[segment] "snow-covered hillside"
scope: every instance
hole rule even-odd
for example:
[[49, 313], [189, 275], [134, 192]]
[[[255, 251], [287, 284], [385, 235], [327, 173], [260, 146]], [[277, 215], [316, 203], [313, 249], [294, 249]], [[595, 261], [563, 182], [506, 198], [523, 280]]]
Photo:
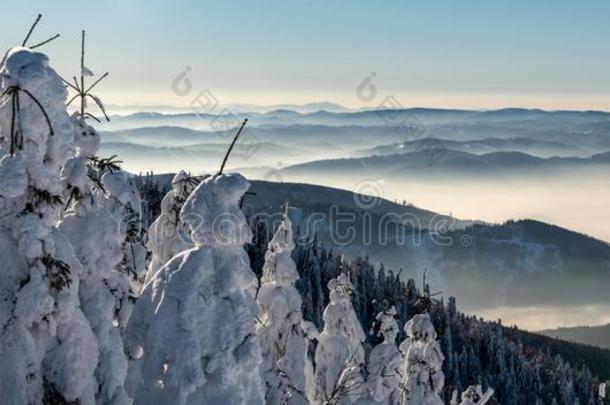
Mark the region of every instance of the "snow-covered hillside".
[[[460, 297], [461, 304], [470, 311], [505, 307], [524, 308], [532, 306], [569, 305], [575, 308], [610, 305], [606, 292], [610, 288], [605, 277], [610, 261], [610, 246], [605, 242], [543, 222], [527, 220], [508, 222], [496, 225], [460, 220], [412, 206], [394, 203], [379, 197], [369, 197], [349, 191], [315, 185], [261, 181], [252, 181], [251, 195], [246, 195], [243, 202], [244, 210], [251, 222], [256, 218], [263, 219], [273, 227], [281, 221], [283, 204], [287, 201], [291, 204], [291, 218], [301, 240], [315, 237], [318, 241], [351, 259], [367, 257], [374, 263], [381, 263], [390, 268], [403, 270], [402, 277], [418, 279], [427, 267], [432, 282], [445, 294]], [[154, 207], [154, 186], [164, 193], [172, 176], [160, 175], [149, 178], [153, 188], [147, 191], [152, 196], [146, 200]], [[145, 178], [138, 178], [139, 183], [145, 182]], [[421, 232], [414, 229], [421, 226]]]

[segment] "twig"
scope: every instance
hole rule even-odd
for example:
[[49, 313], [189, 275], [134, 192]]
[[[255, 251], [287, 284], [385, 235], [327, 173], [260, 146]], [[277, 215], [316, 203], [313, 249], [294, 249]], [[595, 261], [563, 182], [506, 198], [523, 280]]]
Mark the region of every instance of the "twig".
[[62, 78], [62, 77], [59, 78], [68, 86], [72, 88], [77, 91], [79, 91], [79, 90], [76, 86]]
[[12, 98], [12, 107], [11, 128], [11, 143], [10, 152], [11, 156], [13, 156], [15, 152], [15, 132], [16, 110], [16, 105], [17, 101], [15, 95], [13, 95]]
[[99, 82], [109, 75], [109, 72], [106, 72], [91, 85], [85, 90], [85, 93], [89, 93]]
[[77, 94], [71, 98], [66, 104], [66, 107], [70, 105], [79, 95]]
[[35, 45], [29, 47], [30, 49], [34, 49], [46, 44], [60, 37], [60, 34], [57, 34], [52, 37]]
[[85, 93], [86, 98], [87, 96], [91, 98], [96, 104], [102, 112], [104, 116], [107, 121], [110, 121], [109, 118], [106, 113], [105, 109], [103, 105], [100, 101], [99, 99], [88, 93]]
[[42, 113], [49, 128], [49, 135], [53, 137], [54, 133], [49, 116], [42, 105], [38, 100], [31, 92], [16, 85], [14, 85], [9, 87], [3, 92], [1, 96], [10, 95], [12, 99], [11, 100], [12, 113], [11, 118], [11, 145], [10, 150], [11, 156], [15, 154], [16, 148], [21, 149], [23, 144], [19, 142], [18, 138], [21, 131], [16, 128], [19, 124], [19, 114], [20, 110], [19, 93], [21, 91], [25, 93], [36, 105]]
[[[43, 14], [38, 14], [37, 18], [36, 19], [30, 28], [23, 42], [22, 41], [22, 45], [24, 48], [27, 44], [27, 42], [30, 38], [33, 31], [41, 19], [42, 15]], [[50, 38], [34, 45], [29, 47], [30, 49], [34, 49], [46, 44], [56, 39], [60, 36], [60, 34], [56, 34]]]
[[238, 138], [246, 124], [248, 120], [249, 119], [245, 118], [239, 129], [236, 134], [226, 154], [225, 155], [220, 168], [218, 175], [221, 175], [224, 169], [225, 165], [232, 150]]
[[99, 123], [101, 123], [101, 121], [96, 117], [92, 114], [88, 112], [85, 113], [86, 116], [91, 118], [98, 122]]
[[22, 43], [22, 46], [25, 47], [27, 42], [29, 39], [34, 29], [39, 22], [42, 16], [42, 14], [38, 14], [37, 18], [36, 19], [30, 28], [25, 38]]
[[42, 112], [45, 119], [49, 128], [50, 133], [50, 137], [54, 135], [54, 133], [49, 117], [40, 102], [26, 89], [19, 89], [24, 92], [32, 99]]

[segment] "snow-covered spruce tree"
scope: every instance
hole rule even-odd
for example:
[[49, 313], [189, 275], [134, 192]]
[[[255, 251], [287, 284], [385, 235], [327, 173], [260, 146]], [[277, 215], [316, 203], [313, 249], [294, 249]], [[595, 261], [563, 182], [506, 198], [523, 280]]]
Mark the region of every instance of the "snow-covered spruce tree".
[[[112, 404], [127, 404], [131, 402], [124, 387], [128, 364], [120, 331], [125, 327], [132, 303], [129, 274], [120, 267], [124, 259], [123, 248], [126, 236], [116, 217], [106, 207], [113, 208], [108, 201], [113, 201], [109, 191], [115, 191], [103, 184], [104, 175], [120, 170], [114, 157], [102, 160], [96, 156], [100, 143], [98, 132], [86, 123], [87, 118], [98, 119], [86, 111], [86, 98], [92, 95], [88, 92], [108, 74], [105, 74], [85, 91], [85, 77], [93, 74], [84, 65], [84, 35], [83, 31], [80, 84], [75, 81], [75, 85], [65, 82], [78, 93], [70, 101], [80, 98], [80, 110], [71, 117], [76, 154], [67, 163], [62, 171], [62, 179], [65, 184], [66, 212], [58, 226], [69, 238], [84, 269], [80, 292], [84, 312], [92, 327], [98, 342], [98, 362], [95, 372], [96, 382], [95, 387], [97, 403]], [[102, 110], [101, 100], [94, 98]]]
[[123, 340], [119, 329], [125, 326], [131, 305], [130, 298], [130, 285], [128, 275], [119, 268], [123, 258], [122, 244], [123, 240], [119, 224], [103, 206], [107, 198], [105, 190], [99, 178], [104, 169], [99, 167], [100, 160], [92, 158], [99, 147], [99, 134], [83, 120], [80, 115], [74, 115], [72, 119], [77, 153], [66, 165], [62, 171], [62, 178], [65, 182], [69, 206], [58, 227], [67, 235], [84, 270], [80, 291], [83, 309], [93, 329], [98, 342], [98, 362], [95, 374], [97, 383], [96, 396], [99, 403], [124, 404], [129, 402], [124, 386], [127, 370], [127, 360], [123, 350]]
[[161, 213], [150, 226], [148, 230], [148, 238], [147, 247], [151, 254], [151, 259], [146, 273], [145, 284], [156, 272], [160, 268], [175, 255], [193, 246], [188, 228], [180, 219], [180, 212], [184, 203], [199, 181], [184, 171], [180, 171], [173, 178], [170, 191], [166, 194], [161, 203]]
[[388, 405], [400, 404], [401, 399], [400, 390], [401, 376], [399, 371], [402, 361], [401, 355], [396, 344], [396, 339], [398, 332], [398, 326], [396, 320], [396, 310], [392, 306], [388, 311], [381, 312], [377, 315], [376, 320], [380, 325], [378, 335], [383, 338], [383, 342], [374, 347], [370, 354], [367, 367], [368, 374], [366, 385], [369, 403], [374, 404], [390, 404]]
[[491, 398], [494, 392], [494, 389], [488, 389], [486, 393], [483, 393], [481, 385], [477, 385], [475, 386], [469, 386], [461, 395], [461, 400], [459, 405], [485, 405]]
[[0, 368], [0, 396], [4, 404], [37, 404], [50, 401], [75, 401], [85, 404], [93, 404], [96, 387], [94, 376], [98, 354], [97, 343], [89, 323], [81, 310], [81, 302], [78, 292], [83, 270], [70, 243], [56, 225], [63, 203], [61, 196], [64, 186], [59, 172], [74, 149], [72, 124], [65, 108], [67, 93], [59, 77], [50, 66], [47, 56], [25, 48], [12, 48], [7, 52], [0, 66], [2, 100], [0, 106], [0, 249], [2, 256], [0, 263]]
[[127, 368], [127, 360], [123, 350], [123, 342], [120, 331], [122, 304], [125, 300], [124, 291], [129, 288], [129, 282], [125, 275], [116, 270], [122, 258], [121, 241], [118, 232], [118, 223], [98, 203], [90, 191], [85, 191], [83, 199], [75, 204], [65, 215], [59, 227], [68, 236], [84, 269], [84, 274], [80, 291], [83, 309], [92, 326], [99, 345], [98, 361], [95, 375], [97, 380], [96, 395], [100, 403], [117, 404], [129, 403], [124, 386]]
[[182, 208], [181, 219], [189, 226], [195, 247], [178, 254], [157, 272], [145, 286], [137, 302], [127, 328], [128, 346], [135, 363], [130, 369], [130, 387], [135, 393], [135, 401], [139, 404], [264, 404], [264, 385], [261, 375], [261, 351], [255, 323], [258, 309], [254, 296], [259, 283], [249, 266], [249, 259], [242, 246], [251, 240], [251, 232], [237, 203], [250, 184], [239, 174], [212, 176], [203, 181], [191, 194]]
[[270, 405], [299, 404], [309, 404], [306, 395], [306, 387], [313, 378], [312, 366], [307, 355], [309, 342], [303, 329], [302, 300], [294, 284], [300, 278], [290, 252], [295, 248], [290, 220], [286, 215], [269, 244], [265, 257], [261, 286], [256, 297], [260, 308], [258, 332], [261, 342], [266, 389], [265, 402]]
[[319, 338], [315, 354], [314, 392], [309, 396], [317, 404], [347, 404], [354, 403], [362, 393], [364, 384], [362, 370], [364, 363], [364, 352], [362, 344], [365, 340], [365, 336], [351, 302], [352, 286], [348, 274], [342, 273], [336, 279], [332, 279], [328, 284], [330, 301], [323, 314], [324, 328]]
[[144, 276], [146, 269], [147, 250], [142, 239], [142, 205], [139, 191], [132, 177], [120, 170], [102, 171], [101, 182], [105, 191], [102, 204], [110, 214], [119, 224], [119, 233], [122, 243], [123, 256], [118, 268], [121, 272], [129, 276], [134, 290], [138, 291], [141, 287], [141, 280]]
[[404, 358], [403, 381], [401, 385], [402, 397], [402, 402], [407, 405], [443, 405], [440, 395], [444, 382], [444, 376], [442, 372], [442, 365], [444, 358], [437, 340], [435, 331], [428, 312], [415, 316], [405, 324], [406, 340], [399, 346]]

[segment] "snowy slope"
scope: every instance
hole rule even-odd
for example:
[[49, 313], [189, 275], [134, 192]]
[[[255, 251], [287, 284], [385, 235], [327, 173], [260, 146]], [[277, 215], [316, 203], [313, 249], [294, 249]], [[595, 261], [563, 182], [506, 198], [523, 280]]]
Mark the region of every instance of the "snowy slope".
[[[429, 269], [431, 282], [445, 294], [458, 296], [466, 309], [471, 310], [508, 306], [549, 305], [608, 305], [610, 301], [607, 292], [610, 287], [607, 276], [610, 272], [610, 246], [606, 243], [576, 232], [541, 222], [525, 220], [494, 225], [455, 220], [453, 230], [440, 227], [440, 233], [418, 232], [412, 229], [413, 222], [407, 222], [405, 226], [387, 220], [387, 214], [407, 212], [409, 218], [421, 218], [420, 223], [427, 225], [430, 218], [441, 218], [432, 225], [447, 225], [446, 217], [435, 217], [433, 212], [380, 200], [370, 208], [359, 206], [360, 197], [349, 191], [303, 184], [252, 181], [252, 189], [257, 195], [247, 195], [243, 201], [244, 209], [252, 220], [258, 215], [273, 224], [281, 220], [282, 204], [287, 201], [292, 205], [290, 213], [294, 228], [301, 236], [301, 240], [315, 237], [321, 242], [349, 258], [368, 256], [373, 263], [384, 263], [389, 269], [404, 269], [403, 277], [419, 279], [425, 268]], [[169, 181], [169, 176], [158, 176], [161, 182]], [[347, 232], [353, 227], [353, 237]]]

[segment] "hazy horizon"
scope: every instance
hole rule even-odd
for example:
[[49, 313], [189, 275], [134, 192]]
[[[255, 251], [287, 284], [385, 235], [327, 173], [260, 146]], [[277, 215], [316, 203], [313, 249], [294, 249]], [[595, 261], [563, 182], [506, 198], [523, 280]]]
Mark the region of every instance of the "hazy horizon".
[[[45, 46], [55, 69], [68, 78], [77, 71], [80, 29], [87, 28], [87, 65], [96, 73], [108, 71], [112, 74], [98, 93], [107, 103], [188, 105], [192, 98], [178, 95], [170, 89], [176, 77], [185, 71], [195, 91], [209, 89], [221, 103], [253, 103], [260, 104], [303, 103], [327, 100], [355, 108], [375, 106], [357, 95], [359, 86], [369, 78], [379, 95], [393, 95], [404, 106], [467, 108], [535, 107], [549, 109], [610, 110], [610, 84], [605, 67], [610, 65], [610, 53], [604, 52], [610, 32], [604, 16], [610, 12], [610, 3], [600, 1], [583, 3], [508, 1], [487, 2], [438, 0], [422, 3], [392, 1], [371, 9], [363, 2], [353, 2], [347, 15], [341, 3], [281, 2], [273, 1], [260, 4], [244, 2], [230, 3], [187, 1], [182, 2], [105, 0], [92, 3], [73, 0], [57, 3], [36, 0], [25, 3], [13, 1], [5, 12], [5, 22], [0, 28], [0, 45], [5, 48], [19, 44], [37, 13], [45, 15], [33, 39], [41, 40], [59, 32], [62, 37]], [[139, 57], [132, 57], [135, 48]]]
[[[298, 102], [287, 100], [280, 100], [270, 103], [256, 103], [237, 100], [231, 100], [219, 105], [223, 107], [230, 109], [235, 106], [243, 107], [245, 109], [239, 112], [256, 112], [260, 110], [264, 112], [272, 111], [272, 108], [286, 106], [301, 107], [306, 107], [319, 104], [331, 104], [342, 109], [353, 112], [362, 111], [373, 111], [379, 109], [381, 106], [354, 105], [346, 104], [330, 99], [322, 99]], [[606, 109], [574, 108], [551, 108], [533, 105], [509, 104], [502, 106], [429, 106], [421, 104], [402, 104], [397, 109], [404, 109], [408, 110], [415, 109], [448, 110], [473, 111], [485, 111], [508, 110], [512, 109], [535, 110], [550, 112], [566, 111], [583, 112], [597, 112], [610, 113], [610, 106]], [[180, 110], [182, 112], [195, 112], [191, 103], [179, 104], [175, 104], [151, 101], [152, 102], [132, 103], [106, 103], [105, 105], [109, 111], [118, 115], [123, 110], [132, 110], [135, 112], [164, 112], [162, 111], [155, 111], [155, 108], [163, 108]], [[333, 108], [327, 108], [321, 107], [318, 111], [323, 111], [334, 112]], [[248, 111], [247, 107], [253, 107], [254, 111]], [[113, 111], [114, 107], [118, 111]]]

